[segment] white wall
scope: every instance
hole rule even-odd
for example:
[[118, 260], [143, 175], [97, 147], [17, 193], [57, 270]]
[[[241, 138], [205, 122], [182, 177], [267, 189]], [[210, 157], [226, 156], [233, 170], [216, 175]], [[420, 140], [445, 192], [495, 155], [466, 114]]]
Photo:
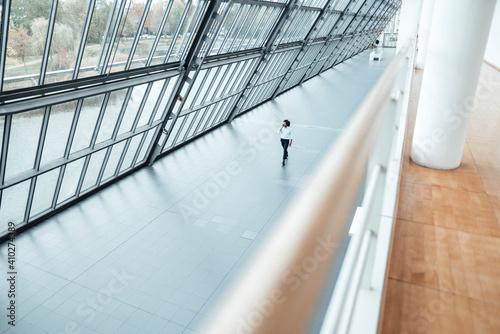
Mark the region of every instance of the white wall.
[[493, 64], [500, 69], [500, 4], [500, 0], [497, 0], [496, 6], [490, 31], [487, 45], [486, 47], [484, 59], [489, 62]]

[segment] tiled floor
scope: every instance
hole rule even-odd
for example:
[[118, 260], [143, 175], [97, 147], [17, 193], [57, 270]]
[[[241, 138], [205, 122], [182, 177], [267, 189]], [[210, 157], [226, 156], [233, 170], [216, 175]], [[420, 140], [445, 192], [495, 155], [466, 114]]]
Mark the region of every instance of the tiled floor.
[[[6, 320], [6, 297], [1, 296], [2, 319], [0, 323], [0, 333], [189, 333], [202, 332], [201, 325], [220, 296], [273, 225], [290, 201], [307, 181], [320, 159], [345, 126], [358, 105], [387, 65], [391, 56], [380, 62], [368, 62], [369, 52], [365, 52], [318, 77], [264, 105], [176, 151], [168, 156], [122, 180], [16, 237], [17, 302], [16, 327], [9, 327]], [[281, 167], [281, 149], [277, 129], [285, 117], [291, 120], [294, 137], [288, 165]], [[7, 271], [6, 243], [0, 246], [0, 269], [4, 276]]]
[[500, 138], [498, 134], [500, 130], [500, 71], [484, 63], [482, 70], [461, 166], [455, 170], [447, 171], [433, 170], [416, 165], [409, 160], [410, 147], [422, 71], [417, 71], [412, 92], [407, 142], [399, 199], [398, 218], [395, 226], [382, 333], [500, 333]]

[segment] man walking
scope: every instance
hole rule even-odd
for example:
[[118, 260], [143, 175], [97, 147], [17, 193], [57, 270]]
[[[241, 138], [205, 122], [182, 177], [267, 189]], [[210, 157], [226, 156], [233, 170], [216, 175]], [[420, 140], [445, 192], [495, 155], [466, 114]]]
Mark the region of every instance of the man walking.
[[281, 144], [284, 150], [283, 155], [283, 160], [282, 165], [284, 166], [285, 165], [285, 161], [288, 157], [288, 147], [292, 145], [292, 132], [290, 126], [290, 121], [288, 120], [284, 120], [279, 132], [281, 136]]

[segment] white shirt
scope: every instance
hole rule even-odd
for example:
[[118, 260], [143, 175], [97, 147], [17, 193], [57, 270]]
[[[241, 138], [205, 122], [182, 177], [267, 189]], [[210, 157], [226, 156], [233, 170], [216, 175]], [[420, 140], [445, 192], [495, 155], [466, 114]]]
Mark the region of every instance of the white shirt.
[[288, 139], [288, 140], [292, 139], [292, 132], [290, 127], [284, 127], [278, 132], [281, 134], [281, 138], [284, 139]]

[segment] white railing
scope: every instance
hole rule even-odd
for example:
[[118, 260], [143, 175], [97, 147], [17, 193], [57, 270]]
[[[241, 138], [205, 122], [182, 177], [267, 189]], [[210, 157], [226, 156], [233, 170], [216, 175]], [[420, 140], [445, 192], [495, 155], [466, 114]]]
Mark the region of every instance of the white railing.
[[334, 263], [338, 256], [338, 251], [349, 230], [351, 217], [359, 190], [366, 180], [366, 187], [362, 205], [357, 211], [354, 221], [356, 233], [350, 242], [320, 334], [343, 333], [376, 333], [382, 306], [388, 256], [397, 203], [406, 125], [406, 114], [412, 77], [416, 40], [412, 38], [396, 56], [365, 100], [346, 129], [323, 161], [307, 186], [289, 207], [277, 226], [251, 262], [203, 330], [208, 333], [219, 334], [232, 333], [289, 334], [306, 332]]

